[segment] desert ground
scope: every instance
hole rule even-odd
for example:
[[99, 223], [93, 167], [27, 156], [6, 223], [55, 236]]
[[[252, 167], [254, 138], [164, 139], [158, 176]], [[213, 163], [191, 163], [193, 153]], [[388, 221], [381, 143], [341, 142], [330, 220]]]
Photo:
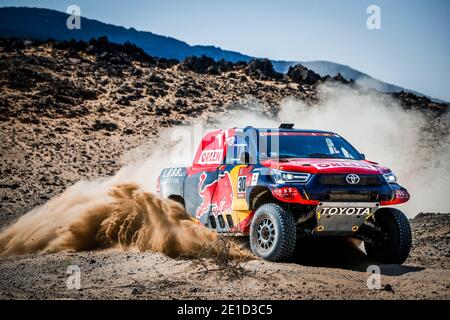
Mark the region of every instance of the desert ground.
[[[161, 129], [186, 123], [195, 118], [213, 122], [215, 118], [256, 101], [264, 114], [276, 114], [276, 107], [285, 97], [294, 97], [312, 105], [319, 97], [315, 87], [325, 80], [353, 86], [352, 82], [341, 78], [321, 79], [301, 69], [287, 77], [280, 76], [265, 62], [234, 64], [220, 63], [204, 59], [195, 59], [181, 62], [149, 57], [137, 47], [112, 45], [103, 39], [88, 43], [68, 42], [40, 42], [1, 40], [0, 53], [0, 199], [0, 228], [3, 229], [35, 207], [43, 204], [76, 182], [114, 175], [126, 161], [123, 154], [158, 136]], [[411, 220], [413, 232], [413, 250], [404, 265], [381, 265], [381, 288], [367, 289], [367, 267], [378, 263], [369, 260], [361, 250], [346, 243], [299, 244], [297, 257], [287, 263], [273, 263], [256, 259], [222, 266], [212, 259], [169, 258], [160, 253], [128, 251], [113, 249], [78, 252], [35, 253], [18, 256], [0, 257], [0, 299], [450, 299], [450, 218], [449, 214], [421, 213]], [[392, 94], [406, 108], [412, 108], [436, 118], [447, 110], [449, 106], [407, 93]], [[67, 267], [77, 264], [81, 271], [81, 289], [67, 289]], [[245, 248], [245, 239], [239, 242]]]
[[[159, 253], [147, 252], [125, 252], [115, 249], [86, 252], [63, 252], [51, 254], [34, 254], [1, 259], [0, 298], [5, 299], [450, 299], [450, 283], [449, 242], [450, 220], [448, 215], [437, 216], [424, 214], [412, 221], [414, 233], [414, 248], [408, 261], [403, 265], [381, 265], [380, 289], [368, 289], [367, 282], [369, 275], [367, 268], [378, 263], [369, 260], [358, 248], [342, 243], [324, 242], [314, 246], [314, 254], [311, 249], [299, 259], [288, 263], [275, 263], [259, 260], [253, 260], [226, 267], [219, 266], [211, 259], [204, 265], [195, 259], [172, 259]], [[66, 273], [69, 265], [78, 265], [81, 271], [81, 288], [69, 290], [66, 285], [70, 275]], [[436, 228], [431, 235], [427, 230], [431, 226]], [[436, 236], [444, 239], [435, 242]]]

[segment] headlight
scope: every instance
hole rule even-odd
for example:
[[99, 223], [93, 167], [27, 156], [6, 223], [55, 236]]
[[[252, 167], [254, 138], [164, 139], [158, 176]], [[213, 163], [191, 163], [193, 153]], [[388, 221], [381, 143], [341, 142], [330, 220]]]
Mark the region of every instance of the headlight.
[[294, 182], [301, 183], [306, 183], [309, 179], [311, 175], [307, 173], [287, 172], [276, 170], [272, 170], [271, 172], [273, 180], [276, 183]]
[[384, 174], [383, 176], [388, 183], [397, 183], [397, 176], [396, 178], [395, 174], [391, 173], [386, 173], [388, 174]]

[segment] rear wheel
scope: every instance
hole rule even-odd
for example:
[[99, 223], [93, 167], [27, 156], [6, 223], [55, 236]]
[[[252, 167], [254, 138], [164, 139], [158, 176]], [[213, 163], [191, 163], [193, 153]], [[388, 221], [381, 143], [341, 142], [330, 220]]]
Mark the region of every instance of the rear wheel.
[[410, 251], [412, 240], [411, 230], [409, 222], [406, 216], [400, 210], [392, 208], [381, 208], [375, 214], [375, 225], [380, 228], [380, 236], [371, 243], [365, 242], [364, 245], [368, 256], [384, 263], [391, 264], [402, 264], [407, 258]]
[[295, 220], [291, 213], [277, 204], [271, 203], [267, 203], [258, 208], [252, 220], [250, 231], [250, 245], [253, 253], [264, 259], [271, 261], [278, 261], [285, 260], [291, 257], [295, 249], [296, 233]]

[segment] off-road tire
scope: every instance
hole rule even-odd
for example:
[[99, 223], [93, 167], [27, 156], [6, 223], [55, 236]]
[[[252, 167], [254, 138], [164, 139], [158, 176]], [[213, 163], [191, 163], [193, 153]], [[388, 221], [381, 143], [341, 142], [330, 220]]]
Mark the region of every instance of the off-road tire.
[[377, 245], [366, 242], [364, 244], [367, 255], [372, 258], [383, 263], [390, 264], [400, 264], [404, 263], [408, 256], [411, 248], [412, 240], [411, 228], [408, 219], [401, 210], [393, 208], [381, 208], [375, 214], [375, 225], [381, 228], [384, 237]]
[[[279, 205], [274, 203], [268, 203], [260, 206], [256, 211], [252, 219], [250, 230], [250, 244], [252, 252], [263, 259], [271, 261], [283, 261], [289, 259], [294, 252], [296, 240], [296, 226], [294, 218], [291, 213], [283, 208]], [[273, 223], [274, 237], [272, 244], [269, 248], [264, 248], [265, 242], [261, 245], [259, 241], [267, 241], [261, 237], [261, 227], [264, 228], [264, 224], [268, 219]]]

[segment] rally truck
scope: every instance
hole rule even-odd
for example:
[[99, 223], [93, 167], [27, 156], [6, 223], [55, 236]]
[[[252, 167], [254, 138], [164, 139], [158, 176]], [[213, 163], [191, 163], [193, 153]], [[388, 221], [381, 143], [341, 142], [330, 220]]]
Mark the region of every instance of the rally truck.
[[408, 256], [411, 245], [411, 231], [408, 219], [403, 212], [391, 206], [402, 204], [409, 200], [410, 196], [406, 189], [399, 185], [396, 177], [390, 169], [368, 160], [339, 134], [327, 131], [294, 129], [293, 124], [282, 124], [278, 129], [252, 127], [217, 130], [208, 133], [203, 137], [190, 167], [165, 168], [158, 177], [157, 188], [159, 194], [182, 204], [195, 221], [224, 235], [248, 236], [252, 252], [258, 256], [271, 261], [288, 260], [293, 254], [297, 239], [305, 237], [350, 237], [362, 240], [367, 256], [383, 263], [402, 264]]

